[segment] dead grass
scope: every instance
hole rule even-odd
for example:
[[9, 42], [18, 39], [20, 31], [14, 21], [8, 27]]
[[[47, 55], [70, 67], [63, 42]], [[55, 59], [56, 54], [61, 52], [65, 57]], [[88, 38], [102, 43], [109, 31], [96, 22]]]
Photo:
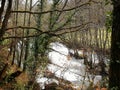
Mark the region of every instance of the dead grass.
[[28, 74], [25, 72], [24, 72], [17, 77], [15, 79], [17, 82], [17, 84], [22, 85], [27, 85], [29, 80], [28, 78]]

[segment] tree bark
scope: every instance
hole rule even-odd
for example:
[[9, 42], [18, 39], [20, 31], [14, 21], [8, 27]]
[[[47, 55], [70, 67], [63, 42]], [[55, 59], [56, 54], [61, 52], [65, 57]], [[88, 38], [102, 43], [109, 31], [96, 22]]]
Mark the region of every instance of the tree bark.
[[[7, 9], [6, 9], [6, 12], [3, 21], [2, 21], [2, 25], [0, 30], [0, 40], [2, 40], [3, 35], [5, 34], [5, 31], [7, 27], [8, 21], [11, 13], [11, 9], [12, 9], [12, 0], [8, 0]], [[2, 12], [4, 12], [4, 4], [3, 7], [2, 6], [0, 12], [1, 15], [0, 16], [2, 16]], [[5, 1], [3, 0], [4, 3], [5, 4]], [[2, 9], [3, 8], [3, 9]]]
[[0, 24], [1, 26], [2, 19], [2, 15], [4, 11], [5, 4], [6, 0], [2, 0], [1, 2], [0, 15]]
[[110, 90], [113, 88], [117, 88], [113, 90], [120, 90], [120, 1], [118, 0], [112, 0], [113, 2], [113, 19], [112, 28], [112, 32], [111, 47], [111, 59], [110, 63], [109, 78], [109, 86]]

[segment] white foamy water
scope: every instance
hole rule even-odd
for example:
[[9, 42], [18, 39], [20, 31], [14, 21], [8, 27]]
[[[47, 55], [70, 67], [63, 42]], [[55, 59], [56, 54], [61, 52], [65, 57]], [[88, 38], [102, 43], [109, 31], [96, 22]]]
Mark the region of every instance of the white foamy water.
[[[86, 74], [86, 68], [83, 62], [85, 61], [82, 59], [76, 59], [73, 57], [70, 58], [70, 60], [68, 60], [67, 56], [69, 53], [69, 52], [68, 48], [64, 45], [58, 42], [54, 42], [56, 43], [51, 43], [50, 46], [53, 50], [54, 49], [53, 51], [49, 52], [48, 56], [50, 60], [51, 64], [48, 64], [47, 69], [48, 67], [48, 70], [55, 74], [55, 76], [69, 81], [73, 83], [75, 86], [79, 86], [82, 85], [82, 84], [84, 80], [84, 85], [85, 83], [87, 87], [89, 85], [89, 81], [88, 76], [91, 80], [92, 76], [90, 74], [89, 76], [87, 72]], [[94, 80], [94, 84], [95, 84], [99, 81], [101, 80], [101, 76], [99, 75], [97, 76], [95, 76]], [[43, 79], [38, 78], [37, 81], [40, 83], [44, 83], [42, 82], [47, 83], [45, 82], [49, 83], [46, 81], [50, 79], [42, 78]], [[94, 60], [97, 60], [96, 56]], [[79, 51], [80, 55], [82, 52]], [[98, 63], [98, 61], [94, 61], [97, 63]], [[46, 80], [43, 80], [44, 79]]]

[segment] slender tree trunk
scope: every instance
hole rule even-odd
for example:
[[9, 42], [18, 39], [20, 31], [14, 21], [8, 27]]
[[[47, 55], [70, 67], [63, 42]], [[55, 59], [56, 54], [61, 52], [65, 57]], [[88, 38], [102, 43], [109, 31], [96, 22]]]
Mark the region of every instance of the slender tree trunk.
[[110, 64], [109, 79], [109, 86], [110, 90], [113, 88], [118, 88], [113, 90], [120, 90], [120, 1], [118, 0], [112, 0], [113, 2], [113, 20], [112, 31], [112, 35], [111, 50], [111, 59]]
[[[0, 39], [1, 41], [3, 36], [5, 33], [5, 29], [7, 28], [8, 20], [10, 16], [12, 7], [12, 0], [8, 0], [8, 2], [6, 12], [3, 20], [2, 23], [0, 31]], [[2, 5], [3, 7], [1, 7], [0, 13], [0, 17], [2, 17], [2, 12], [3, 14], [4, 9], [4, 5]], [[3, 4], [5, 4], [5, 2], [6, 1], [2, 0]]]

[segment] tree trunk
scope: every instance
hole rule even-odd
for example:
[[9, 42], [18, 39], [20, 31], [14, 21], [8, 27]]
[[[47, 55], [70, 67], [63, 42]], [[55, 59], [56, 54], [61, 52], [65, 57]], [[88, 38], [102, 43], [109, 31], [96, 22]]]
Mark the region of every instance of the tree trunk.
[[120, 90], [120, 1], [118, 0], [112, 0], [113, 2], [113, 18], [112, 31], [112, 35], [111, 50], [111, 59], [110, 63], [109, 78], [109, 87], [110, 89], [114, 88], [118, 88], [113, 90]]
[[[8, 0], [8, 3], [5, 15], [3, 20], [2, 23], [0, 31], [0, 39], [1, 41], [4, 34], [5, 34], [5, 30], [6, 30], [9, 18], [11, 13], [12, 5], [12, 0]], [[1, 6], [1, 9], [3, 8], [3, 10], [2, 10], [0, 10], [0, 14], [1, 14], [0, 16], [2, 16], [2, 13], [4, 11], [4, 4], [2, 8]], [[1, 1], [5, 3], [5, 1], [3, 0]]]

